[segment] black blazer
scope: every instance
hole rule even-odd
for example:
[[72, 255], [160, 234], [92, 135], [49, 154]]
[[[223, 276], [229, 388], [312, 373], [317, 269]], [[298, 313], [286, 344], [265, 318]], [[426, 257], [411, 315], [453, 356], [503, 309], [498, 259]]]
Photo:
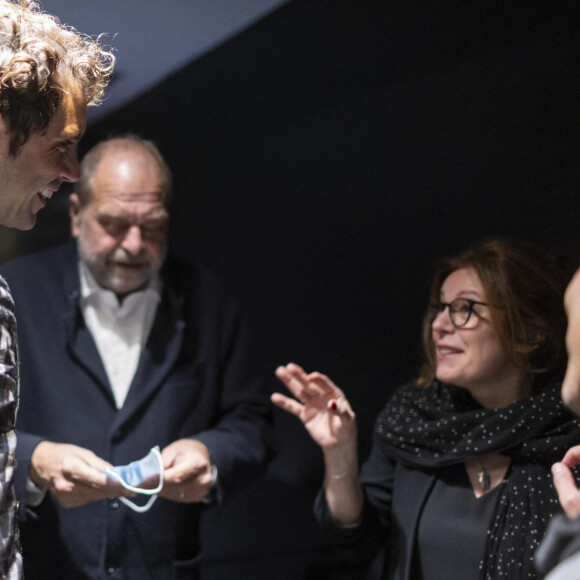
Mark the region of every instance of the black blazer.
[[393, 580], [413, 580], [413, 558], [419, 521], [426, 501], [435, 481], [436, 471], [411, 468], [393, 460], [382, 452], [380, 446], [374, 444], [370, 455], [361, 469], [361, 482], [364, 488], [366, 504], [362, 525], [356, 528], [339, 528], [334, 523], [327, 508], [323, 490], [318, 494], [314, 508], [317, 519], [328, 536], [340, 547], [347, 558], [369, 562], [368, 580], [388, 579]]
[[[179, 438], [194, 437], [206, 444], [219, 473], [218, 502], [255, 476], [269, 458], [269, 402], [261, 376], [261, 366], [253, 359], [247, 333], [231, 300], [205, 271], [187, 264], [167, 262], [162, 271], [164, 287], [152, 330], [124, 406], [117, 410], [103, 364], [79, 308], [80, 287], [75, 243], [70, 243], [62, 247], [20, 258], [0, 268], [8, 282], [16, 302], [21, 366], [21, 396], [17, 422], [18, 444], [17, 496], [25, 503], [25, 481], [34, 447], [43, 440], [80, 445], [118, 466], [143, 457], [153, 445], [165, 446]], [[49, 497], [37, 508], [26, 508], [21, 526], [26, 580], [81, 580], [85, 578], [169, 579], [194, 578], [198, 551], [199, 504], [184, 505], [160, 498], [149, 512], [138, 515], [116, 500], [96, 502], [79, 508], [62, 509]]]

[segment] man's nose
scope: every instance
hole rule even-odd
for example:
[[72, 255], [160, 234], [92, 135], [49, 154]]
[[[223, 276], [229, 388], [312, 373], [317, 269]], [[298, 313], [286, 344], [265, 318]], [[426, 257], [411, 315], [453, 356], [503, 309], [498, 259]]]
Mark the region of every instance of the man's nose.
[[143, 248], [143, 239], [140, 227], [136, 225], [129, 227], [123, 240], [122, 247], [128, 252], [135, 255], [139, 254]]

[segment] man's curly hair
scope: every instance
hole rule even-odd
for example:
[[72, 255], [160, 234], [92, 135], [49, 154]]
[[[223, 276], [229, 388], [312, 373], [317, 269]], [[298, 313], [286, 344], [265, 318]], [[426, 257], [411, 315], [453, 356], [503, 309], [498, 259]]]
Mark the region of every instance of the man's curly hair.
[[99, 38], [95, 40], [78, 32], [74, 28], [61, 24], [57, 18], [41, 11], [38, 5], [30, 0], [0, 0], [0, 114], [6, 123], [10, 134], [9, 151], [10, 156], [17, 156], [20, 149], [34, 133], [39, 133], [46, 129], [62, 98], [62, 88], [59, 83], [59, 76], [70, 78], [79, 85], [85, 96], [88, 105], [98, 105], [101, 101], [114, 68], [115, 58], [111, 51], [101, 46]]

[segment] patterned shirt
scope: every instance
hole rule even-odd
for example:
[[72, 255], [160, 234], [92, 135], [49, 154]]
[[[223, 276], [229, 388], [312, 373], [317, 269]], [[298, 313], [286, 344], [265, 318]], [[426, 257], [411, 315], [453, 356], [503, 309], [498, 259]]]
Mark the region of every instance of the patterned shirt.
[[22, 576], [22, 559], [19, 549], [17, 510], [18, 506], [15, 495], [14, 482], [16, 436], [14, 429], [18, 399], [19, 378], [18, 369], [18, 350], [13, 300], [5, 280], [0, 276], [0, 580], [20, 580]]

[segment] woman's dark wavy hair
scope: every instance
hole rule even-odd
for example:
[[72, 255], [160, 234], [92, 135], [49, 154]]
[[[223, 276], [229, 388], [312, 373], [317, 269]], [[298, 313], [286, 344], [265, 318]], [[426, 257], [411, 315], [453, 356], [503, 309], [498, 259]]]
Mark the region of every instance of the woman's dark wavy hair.
[[116, 59], [111, 51], [100, 46], [100, 38], [95, 40], [78, 32], [73, 28], [61, 24], [57, 18], [41, 11], [37, 4], [29, 0], [0, 0], [0, 114], [6, 123], [10, 134], [9, 154], [15, 157], [33, 133], [40, 133], [46, 129], [62, 98], [62, 88], [59, 83], [59, 76], [70, 78], [79, 85], [85, 96], [88, 105], [96, 105], [100, 103], [110, 79]]
[[[497, 332], [501, 343], [511, 361], [519, 368], [531, 374], [539, 374], [563, 369], [566, 361], [565, 334], [567, 321], [563, 305], [564, 291], [578, 265], [576, 259], [546, 249], [531, 243], [510, 239], [488, 239], [476, 244], [458, 256], [442, 260], [437, 264], [431, 286], [430, 299], [432, 304], [440, 301], [440, 290], [446, 278], [457, 269], [470, 268], [474, 269], [482, 284], [490, 310], [491, 323]], [[432, 334], [433, 310], [429, 309], [423, 320], [423, 341], [425, 360], [417, 381], [418, 386], [428, 386], [434, 380], [436, 371], [436, 353]]]

